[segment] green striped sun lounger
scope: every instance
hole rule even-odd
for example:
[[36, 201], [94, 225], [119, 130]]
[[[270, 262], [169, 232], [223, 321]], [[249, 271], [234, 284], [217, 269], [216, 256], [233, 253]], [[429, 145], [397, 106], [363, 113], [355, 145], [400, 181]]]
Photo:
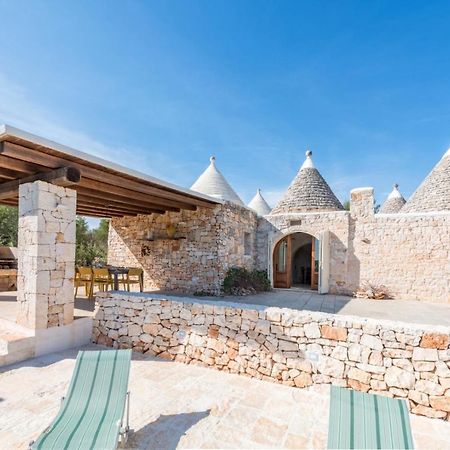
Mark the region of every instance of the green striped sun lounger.
[[331, 385], [331, 398], [329, 420], [328, 449], [413, 449], [413, 444], [407, 407], [404, 400], [390, 398], [379, 395], [368, 394]]
[[[62, 399], [60, 410], [53, 422], [40, 436], [36, 441], [30, 444], [30, 448], [34, 450], [63, 449], [91, 449], [112, 450], [117, 448], [120, 439], [121, 443], [125, 443], [128, 436], [129, 398], [128, 383], [131, 355], [131, 350], [109, 350], [105, 351], [79, 351], [78, 356], [66, 398]], [[126, 413], [125, 424], [123, 419]]]

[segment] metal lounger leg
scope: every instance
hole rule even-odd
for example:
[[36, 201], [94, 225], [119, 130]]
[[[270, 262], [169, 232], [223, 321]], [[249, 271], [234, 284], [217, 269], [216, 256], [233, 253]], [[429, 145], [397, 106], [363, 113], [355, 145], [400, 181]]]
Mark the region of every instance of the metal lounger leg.
[[130, 402], [130, 391], [128, 391], [127, 393], [127, 397], [126, 414], [126, 425], [127, 433], [129, 430], [129, 420]]
[[125, 422], [125, 427], [122, 426], [120, 433], [120, 443], [121, 447], [124, 447], [128, 439], [129, 434], [131, 430], [130, 431], [129, 424], [129, 419], [130, 397], [130, 391], [128, 391], [126, 395], [126, 401]]

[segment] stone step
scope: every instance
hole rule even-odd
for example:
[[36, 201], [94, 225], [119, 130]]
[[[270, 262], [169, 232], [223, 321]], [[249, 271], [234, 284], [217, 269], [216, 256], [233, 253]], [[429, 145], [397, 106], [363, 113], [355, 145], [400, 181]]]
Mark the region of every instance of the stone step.
[[35, 352], [35, 337], [33, 331], [19, 325], [11, 321], [0, 318], [0, 367], [24, 360], [33, 357]]
[[35, 356], [34, 346], [30, 348], [18, 351], [14, 351], [0, 356], [0, 367], [5, 366], [29, 359]]
[[21, 334], [16, 332], [0, 331], [0, 356], [1, 356], [15, 352], [18, 352], [30, 349], [30, 348], [34, 349], [35, 341], [35, 337]]
[[2, 331], [0, 334], [0, 367], [22, 361], [34, 357], [35, 353], [35, 337], [9, 332]]

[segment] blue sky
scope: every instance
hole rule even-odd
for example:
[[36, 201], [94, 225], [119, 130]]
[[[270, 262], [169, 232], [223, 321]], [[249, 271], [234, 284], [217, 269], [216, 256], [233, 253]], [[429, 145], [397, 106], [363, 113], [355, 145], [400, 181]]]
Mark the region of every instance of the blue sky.
[[347, 199], [351, 188], [374, 185], [378, 201], [382, 201], [396, 181], [405, 196], [410, 195], [450, 145], [450, 40], [448, 32], [450, 2], [430, 1], [220, 1], [0, 1], [1, 20], [0, 120], [43, 136], [181, 185], [188, 187], [204, 169], [213, 153], [221, 170], [244, 201], [249, 201], [259, 186], [272, 205], [281, 196], [303, 161], [306, 148], [312, 148], [315, 163], [341, 200]]

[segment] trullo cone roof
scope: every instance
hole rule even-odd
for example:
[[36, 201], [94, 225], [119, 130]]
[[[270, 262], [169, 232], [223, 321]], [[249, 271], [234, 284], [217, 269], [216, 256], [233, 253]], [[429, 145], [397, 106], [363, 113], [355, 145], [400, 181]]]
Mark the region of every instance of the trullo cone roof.
[[262, 216], [267, 215], [270, 213], [271, 209], [267, 202], [266, 201], [263, 197], [260, 189], [258, 189], [255, 195], [248, 205], [248, 207], [254, 210], [258, 215]]
[[422, 183], [408, 200], [400, 212], [427, 212], [450, 211], [450, 148], [428, 175]]
[[222, 174], [217, 168], [215, 164], [215, 157], [210, 157], [210, 164], [194, 183], [191, 187], [192, 190], [217, 198], [223, 200], [229, 201], [244, 206], [243, 202], [229, 184]]
[[398, 189], [398, 184], [395, 184], [391, 192], [388, 196], [386, 200], [382, 205], [378, 213], [396, 213], [400, 211], [400, 210], [406, 202], [406, 201]]
[[320, 211], [330, 211], [343, 210], [344, 208], [320, 173], [315, 167], [311, 158], [312, 152], [307, 150], [305, 161], [289, 187], [283, 198], [271, 212], [272, 215], [277, 214], [297, 212]]

